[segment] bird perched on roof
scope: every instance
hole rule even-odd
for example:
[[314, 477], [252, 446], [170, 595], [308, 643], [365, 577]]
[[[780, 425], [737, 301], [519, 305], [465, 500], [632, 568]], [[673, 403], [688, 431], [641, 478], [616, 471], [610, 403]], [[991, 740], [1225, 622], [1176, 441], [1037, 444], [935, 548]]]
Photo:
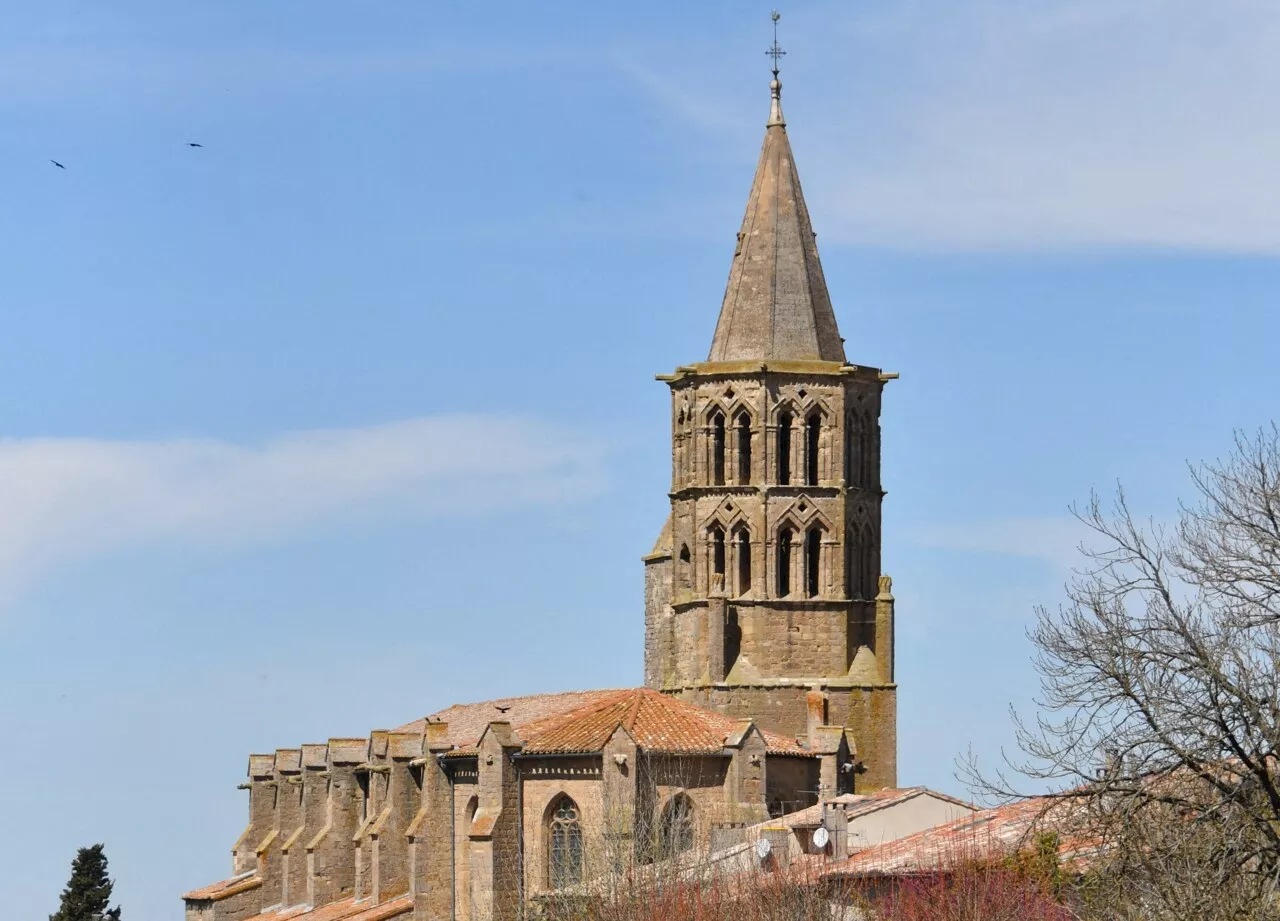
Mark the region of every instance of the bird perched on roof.
[[57, 167], [65, 170], [66, 168], [65, 166], [56, 160], [50, 159], [50, 162], [54, 164]]

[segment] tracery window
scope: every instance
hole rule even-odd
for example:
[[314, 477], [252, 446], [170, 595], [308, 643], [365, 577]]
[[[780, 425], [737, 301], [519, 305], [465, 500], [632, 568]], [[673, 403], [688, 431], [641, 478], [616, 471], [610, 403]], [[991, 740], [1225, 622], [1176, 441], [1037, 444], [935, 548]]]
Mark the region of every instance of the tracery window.
[[749, 530], [745, 526], [739, 528], [736, 532], [738, 581], [737, 594], [741, 596], [750, 592], [752, 588], [752, 574], [751, 541]]
[[695, 834], [692, 802], [686, 795], [680, 794], [671, 799], [664, 808], [659, 827], [658, 851], [660, 859], [671, 858], [694, 847]]
[[583, 856], [583, 837], [579, 811], [575, 802], [567, 796], [561, 796], [553, 805], [550, 815], [548, 834], [548, 866], [549, 884], [552, 889], [561, 889], [578, 884], [582, 878]]

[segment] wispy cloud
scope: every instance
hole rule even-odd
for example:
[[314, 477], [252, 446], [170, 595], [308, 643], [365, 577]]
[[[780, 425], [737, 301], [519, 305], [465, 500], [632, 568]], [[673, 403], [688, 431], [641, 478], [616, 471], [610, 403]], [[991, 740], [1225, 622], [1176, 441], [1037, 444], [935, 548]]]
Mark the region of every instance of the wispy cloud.
[[295, 432], [252, 445], [213, 440], [115, 441], [84, 439], [0, 440], [0, 583], [13, 588], [72, 559], [118, 551], [158, 541], [234, 546], [274, 539], [330, 519], [388, 511], [433, 517], [466, 509], [469, 515], [502, 506], [548, 503], [594, 492], [603, 483], [602, 450], [598, 444], [553, 427], [514, 417], [463, 415], [412, 419], [373, 427]]

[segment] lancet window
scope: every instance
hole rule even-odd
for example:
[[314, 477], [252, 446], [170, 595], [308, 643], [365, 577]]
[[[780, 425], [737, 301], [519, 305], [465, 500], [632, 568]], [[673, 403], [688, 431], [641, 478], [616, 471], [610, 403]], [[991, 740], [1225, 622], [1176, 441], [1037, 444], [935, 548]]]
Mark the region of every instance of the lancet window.
[[744, 595], [750, 592], [752, 588], [752, 576], [751, 539], [749, 530], [744, 526], [737, 530], [735, 537], [737, 560], [737, 595]]
[[777, 430], [777, 450], [776, 454], [777, 466], [777, 482], [781, 485], [789, 485], [791, 480], [791, 463], [793, 418], [790, 412], [783, 412], [778, 415]]
[[821, 592], [821, 562], [823, 530], [819, 527], [813, 527], [807, 532], [805, 542], [805, 568], [806, 592], [809, 597], [818, 597]]
[[750, 414], [744, 410], [738, 414], [735, 425], [737, 436], [737, 484], [742, 485], [748, 485], [751, 480], [752, 456], [752, 442], [751, 419]]
[[777, 552], [777, 596], [781, 598], [791, 594], [791, 570], [793, 547], [793, 531], [789, 528], [784, 528], [778, 533]]
[[806, 437], [805, 464], [806, 481], [807, 485], [819, 485], [819, 469], [822, 417], [820, 413], [815, 412], [806, 419], [805, 432]]
[[725, 484], [726, 454], [726, 427], [725, 418], [722, 413], [716, 412], [712, 418], [712, 481], [714, 485], [721, 485]]

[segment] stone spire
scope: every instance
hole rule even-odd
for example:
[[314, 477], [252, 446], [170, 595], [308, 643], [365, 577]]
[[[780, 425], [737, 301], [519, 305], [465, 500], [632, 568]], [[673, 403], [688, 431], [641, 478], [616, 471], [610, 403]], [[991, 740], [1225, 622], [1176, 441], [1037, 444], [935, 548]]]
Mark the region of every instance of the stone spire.
[[[822, 271], [815, 238], [790, 147], [781, 106], [781, 86], [776, 68], [771, 85], [771, 105], [763, 146], [748, 201], [708, 361], [771, 359], [845, 361], [844, 351]], [[782, 54], [775, 44], [772, 54]]]

